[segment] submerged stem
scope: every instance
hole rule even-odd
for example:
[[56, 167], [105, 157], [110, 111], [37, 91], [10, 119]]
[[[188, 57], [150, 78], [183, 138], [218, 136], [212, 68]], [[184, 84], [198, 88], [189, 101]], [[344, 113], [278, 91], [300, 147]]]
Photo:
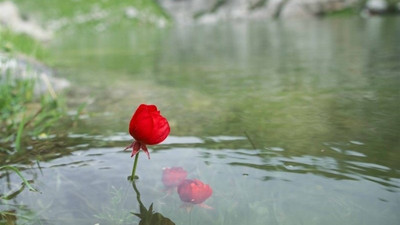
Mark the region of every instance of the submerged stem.
[[133, 163], [132, 173], [130, 177], [131, 182], [132, 181], [138, 178], [135, 174], [136, 169], [138, 160], [139, 152], [135, 155], [134, 165]]

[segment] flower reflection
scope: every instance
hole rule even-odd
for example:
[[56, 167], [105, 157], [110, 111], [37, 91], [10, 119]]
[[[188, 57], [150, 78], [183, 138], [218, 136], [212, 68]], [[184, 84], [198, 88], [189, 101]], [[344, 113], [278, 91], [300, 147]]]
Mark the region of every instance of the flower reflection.
[[140, 218], [140, 220], [139, 225], [175, 225], [174, 221], [173, 223], [169, 218], [164, 217], [161, 213], [155, 212], [153, 210], [153, 203], [151, 204], [150, 205], [148, 210], [143, 204], [140, 198], [140, 193], [137, 188], [135, 182], [132, 182], [132, 184], [133, 188], [136, 193], [137, 197], [137, 200], [139, 204], [140, 212], [138, 213], [131, 213], [133, 214]]
[[188, 179], [186, 179], [179, 185], [177, 190], [180, 198], [183, 202], [195, 204], [200, 204], [202, 203], [209, 198], [212, 194], [212, 190], [210, 186], [204, 183], [197, 179], [192, 180]]
[[165, 187], [169, 189], [174, 188], [181, 184], [186, 178], [187, 177], [187, 173], [183, 168], [179, 167], [173, 167], [171, 168], [164, 168], [163, 170], [162, 181]]
[[204, 183], [198, 179], [186, 179], [187, 175], [188, 175], [187, 171], [180, 167], [174, 167], [170, 168], [163, 168], [162, 181], [170, 195], [175, 188], [176, 188], [179, 197], [183, 203], [182, 207], [187, 209], [189, 212], [193, 207], [193, 206], [197, 205], [204, 208], [211, 209], [213, 208], [203, 203], [207, 200], [207, 199], [211, 197], [213, 190], [209, 185]]

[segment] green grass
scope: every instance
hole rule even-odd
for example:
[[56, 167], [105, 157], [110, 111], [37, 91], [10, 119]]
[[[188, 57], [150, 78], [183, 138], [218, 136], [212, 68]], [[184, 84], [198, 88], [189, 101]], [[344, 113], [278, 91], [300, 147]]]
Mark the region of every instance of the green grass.
[[125, 208], [124, 210], [124, 206], [128, 201], [127, 197], [126, 199], [126, 194], [124, 194], [122, 189], [120, 188], [116, 188], [112, 185], [110, 192], [110, 197], [109, 202], [105, 202], [105, 203], [102, 208], [102, 211], [98, 212], [94, 215], [95, 218], [100, 221], [100, 224], [112, 224], [117, 225], [126, 224], [130, 222], [128, 221], [134, 221], [136, 220], [133, 215], [131, 215]]
[[[37, 190], [31, 186], [27, 179], [24, 177], [18, 169], [19, 168], [17, 168], [13, 166], [0, 166], [0, 171], [3, 170], [11, 170], [17, 174], [21, 179], [22, 180], [24, 185], [29, 188], [30, 191], [34, 191], [37, 192]], [[3, 199], [7, 199], [6, 197], [2, 196], [1, 198]]]
[[[94, 0], [77, 1], [69, 0], [37, 0], [33, 1], [29, 0], [15, 0], [16, 4], [20, 7], [23, 14], [32, 16], [46, 25], [52, 25], [56, 24], [62, 28], [81, 27], [89, 28], [93, 26], [98, 28], [103, 27], [117, 27], [158, 24], [160, 20], [169, 21], [169, 17], [154, 0], [106, 0], [102, 1]], [[136, 13], [133, 17], [129, 18], [125, 15], [128, 8], [134, 9]]]
[[11, 54], [25, 54], [40, 60], [44, 59], [48, 57], [48, 53], [46, 49], [42, 45], [40, 42], [24, 34], [20, 34], [14, 33], [8, 29], [2, 28], [0, 25], [0, 52], [5, 52]]
[[[31, 186], [30, 182], [25, 178], [17, 167], [11, 166], [5, 165], [7, 166], [0, 166], [0, 172], [9, 170], [12, 171], [18, 175], [22, 181], [22, 184], [20, 188], [16, 190], [14, 190], [10, 193], [6, 193], [6, 194], [0, 192], [0, 204], [2, 207], [0, 211], [0, 225], [3, 225], [16, 224], [17, 218], [21, 223], [21, 219], [23, 220], [30, 221], [34, 222], [35, 217], [31, 216], [26, 216], [21, 214], [24, 210], [17, 212], [14, 207], [15, 207], [14, 204], [10, 204], [8, 203], [11, 199], [11, 201], [18, 195], [27, 187], [30, 191], [37, 192], [39, 191], [35, 189], [35, 188]], [[0, 173], [1, 177], [3, 174]]]
[[35, 80], [25, 80], [13, 78], [5, 75], [1, 77], [0, 86], [0, 119], [1, 117], [0, 127], [2, 134], [0, 138], [0, 154], [9, 154], [23, 152], [25, 148], [24, 148], [23, 144], [28, 142], [49, 130], [61, 117], [65, 115], [65, 111], [62, 103], [58, 99], [54, 99], [50, 94], [43, 94], [45, 95], [35, 97], [34, 92], [34, 88]]
[[360, 12], [354, 7], [349, 7], [340, 10], [329, 12], [326, 13], [325, 16], [330, 17], [344, 17], [357, 15]]
[[[2, 71], [0, 75], [0, 178], [4, 175], [2, 172], [8, 170], [12, 171], [18, 175], [22, 181], [20, 188], [10, 193], [0, 193], [0, 203], [3, 207], [0, 211], [0, 224], [16, 224], [17, 218], [20, 224], [21, 220], [30, 221], [34, 221], [34, 216], [30, 215], [22, 215], [26, 210], [22, 209], [17, 211], [8, 201], [13, 199], [27, 188], [31, 191], [37, 191], [22, 174], [18, 168], [7, 164], [13, 163], [13, 157], [20, 155], [26, 151], [26, 144], [31, 145], [32, 138], [37, 135], [48, 130], [49, 123], [60, 117], [63, 113], [57, 99], [50, 98], [49, 95], [35, 96], [34, 92], [35, 80], [31, 79], [17, 79], [10, 73]], [[28, 55], [30, 57], [42, 60], [48, 57], [48, 52], [38, 41], [24, 34], [17, 34], [0, 26], [0, 53], [11, 58], [17, 55]], [[1, 64], [8, 61], [2, 59]]]

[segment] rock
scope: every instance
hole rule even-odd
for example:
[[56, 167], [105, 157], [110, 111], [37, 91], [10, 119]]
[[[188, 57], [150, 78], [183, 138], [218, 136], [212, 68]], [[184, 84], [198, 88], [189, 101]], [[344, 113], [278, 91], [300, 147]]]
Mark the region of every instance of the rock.
[[383, 0], [368, 0], [366, 4], [366, 8], [370, 13], [375, 14], [379, 14], [383, 13], [387, 10], [388, 6], [387, 2]]
[[132, 19], [138, 17], [138, 10], [136, 8], [132, 7], [126, 7], [125, 10], [125, 16], [130, 19]]
[[52, 95], [55, 95], [55, 92], [61, 90], [70, 86], [70, 83], [66, 79], [55, 77], [52, 69], [41, 63], [31, 58], [22, 55], [18, 56], [12, 56], [4, 53], [0, 53], [0, 82], [2, 82], [5, 78], [7, 76], [12, 79], [33, 79], [36, 81], [35, 86], [35, 94], [40, 95], [48, 92]]
[[46, 30], [41, 27], [35, 22], [31, 20], [27, 20], [23, 19], [21, 15], [17, 6], [13, 2], [9, 1], [0, 2], [0, 24], [17, 33], [23, 33], [28, 35], [40, 41], [49, 41], [53, 35], [51, 31]]
[[358, 4], [358, 0], [311, 0], [293, 1], [288, 1], [288, 2], [282, 12], [281, 17], [287, 18], [288, 17], [293, 17], [297, 18], [308, 17], [322, 16], [328, 13], [342, 10], [353, 7]]
[[233, 20], [250, 19], [267, 19], [279, 17], [286, 18], [313, 17], [323, 15], [330, 12], [341, 10], [357, 5], [359, 0], [206, 0], [163, 0], [158, 3], [167, 11], [176, 22], [181, 23], [189, 23], [193, 22], [206, 23], [210, 23], [222, 20], [233, 19]]

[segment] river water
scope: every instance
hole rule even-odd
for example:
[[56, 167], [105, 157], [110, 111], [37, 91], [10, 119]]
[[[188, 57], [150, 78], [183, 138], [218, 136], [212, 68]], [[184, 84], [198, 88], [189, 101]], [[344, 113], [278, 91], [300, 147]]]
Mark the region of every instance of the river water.
[[[400, 18], [383, 18], [336, 18], [320, 20], [221, 23], [210, 25], [183, 26], [160, 29], [137, 27], [99, 31], [85, 29], [62, 33], [60, 38], [50, 46], [54, 54], [51, 60], [58, 75], [70, 80], [73, 87], [66, 92], [70, 106], [86, 105], [77, 122], [60, 128], [57, 144], [42, 146], [44, 152], [51, 152], [49, 156], [25, 166], [24, 174], [41, 193], [23, 191], [11, 201], [20, 215], [18, 220], [34, 224], [138, 224], [140, 219], [131, 213], [139, 213], [139, 203], [148, 208], [153, 203], [153, 211], [161, 214], [177, 224], [256, 224], [400, 224], [400, 194]], [[150, 147], [150, 161], [144, 154], [140, 154], [137, 172], [139, 177], [134, 186], [128, 181], [133, 162], [130, 153], [122, 151], [132, 140], [127, 131], [130, 117], [140, 103], [156, 104], [171, 125], [171, 134], [162, 144]], [[162, 182], [163, 168], [180, 167], [187, 171], [187, 178], [200, 180], [214, 189], [212, 196], [201, 205], [188, 206], [181, 201], [175, 189], [167, 189]], [[7, 188], [18, 183], [20, 178], [11, 174], [1, 179]]]

